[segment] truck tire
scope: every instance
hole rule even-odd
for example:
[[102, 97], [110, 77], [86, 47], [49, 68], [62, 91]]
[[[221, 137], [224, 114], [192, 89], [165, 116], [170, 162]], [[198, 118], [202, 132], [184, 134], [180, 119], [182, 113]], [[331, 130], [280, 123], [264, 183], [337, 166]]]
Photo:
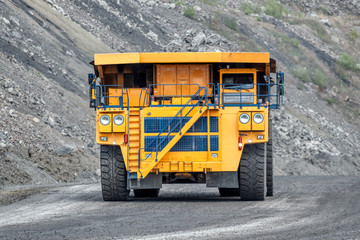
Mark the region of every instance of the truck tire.
[[135, 190], [134, 188], [134, 193], [135, 197], [144, 198], [148, 197], [151, 198], [156, 198], [160, 195], [159, 194], [160, 189], [139, 189]]
[[240, 196], [239, 188], [219, 188], [219, 192], [221, 197], [225, 197]]
[[270, 119], [269, 124], [269, 139], [267, 144], [266, 145], [267, 154], [266, 157], [266, 165], [267, 163], [266, 170], [266, 183], [267, 189], [266, 196], [273, 196], [273, 153], [272, 134], [272, 122]]
[[243, 150], [239, 168], [239, 179], [240, 197], [242, 201], [259, 201], [265, 199], [266, 189], [266, 178], [265, 172], [266, 168], [265, 161], [265, 143], [261, 143], [257, 144], [246, 145]]
[[102, 195], [104, 201], [123, 201], [128, 199], [129, 194], [129, 190], [127, 190], [127, 173], [122, 154], [121, 150], [119, 146], [115, 146], [101, 145], [100, 148], [101, 175]]

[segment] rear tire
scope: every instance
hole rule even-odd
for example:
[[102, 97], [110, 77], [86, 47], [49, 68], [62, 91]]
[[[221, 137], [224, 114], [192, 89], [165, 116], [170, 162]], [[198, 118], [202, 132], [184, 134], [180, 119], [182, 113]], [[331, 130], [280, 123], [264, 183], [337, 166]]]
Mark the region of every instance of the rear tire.
[[146, 197], [152, 198], [156, 198], [160, 195], [159, 194], [160, 189], [139, 189], [135, 190], [134, 188], [134, 193], [135, 197], [144, 198], [148, 198]]
[[239, 188], [219, 188], [219, 193], [221, 197], [227, 197], [240, 196]]
[[121, 150], [119, 146], [115, 146], [101, 145], [100, 148], [101, 177], [102, 192], [103, 201], [123, 201], [128, 199], [129, 194], [129, 190], [127, 190], [127, 173], [122, 154]]
[[243, 151], [239, 169], [239, 178], [240, 196], [242, 201], [259, 201], [265, 199], [266, 182], [265, 173], [266, 168], [265, 161], [265, 144], [261, 143], [257, 144], [246, 145]]
[[267, 191], [266, 196], [273, 196], [273, 153], [272, 134], [272, 122], [270, 119], [269, 124], [269, 129], [268, 127], [269, 133], [269, 139], [267, 144], [266, 145], [267, 154], [266, 157], [266, 165], [267, 163], [266, 170], [266, 181]]

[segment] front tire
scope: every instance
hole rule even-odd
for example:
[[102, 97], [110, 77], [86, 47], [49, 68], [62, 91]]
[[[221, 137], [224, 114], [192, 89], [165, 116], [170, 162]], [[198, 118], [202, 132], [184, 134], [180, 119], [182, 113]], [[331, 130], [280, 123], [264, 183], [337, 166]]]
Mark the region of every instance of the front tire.
[[265, 163], [265, 144], [262, 143], [258, 144], [245, 145], [240, 162], [239, 173], [239, 178], [240, 196], [242, 201], [261, 201], [265, 199], [266, 182], [265, 173], [266, 168]]
[[115, 146], [101, 145], [100, 148], [101, 177], [102, 192], [103, 201], [123, 201], [128, 199], [129, 195], [129, 190], [127, 190], [127, 173], [122, 154], [121, 150], [119, 146]]

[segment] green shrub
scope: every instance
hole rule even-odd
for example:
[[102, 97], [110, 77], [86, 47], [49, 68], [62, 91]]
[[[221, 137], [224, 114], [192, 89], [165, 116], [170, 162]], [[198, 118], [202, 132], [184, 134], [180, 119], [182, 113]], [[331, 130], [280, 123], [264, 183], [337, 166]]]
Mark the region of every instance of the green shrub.
[[311, 80], [312, 80], [312, 82], [320, 87], [325, 88], [327, 86], [326, 77], [325, 75], [321, 70], [317, 69], [314, 73]]
[[282, 17], [284, 13], [287, 14], [288, 14], [288, 10], [281, 4], [278, 3], [274, 0], [266, 0], [264, 5], [265, 7], [265, 14], [270, 15], [276, 18], [278, 18]]
[[241, 6], [241, 8], [247, 16], [248, 15], [249, 15], [253, 13], [257, 14], [261, 13], [261, 7], [259, 5], [250, 3], [243, 3]]
[[336, 101], [334, 98], [330, 97], [326, 97], [325, 99], [329, 105], [331, 105], [335, 103]]
[[350, 31], [350, 37], [352, 42], [355, 42], [357, 40], [358, 36], [358, 35], [357, 31], [353, 29], [353, 30]]
[[191, 19], [194, 19], [195, 14], [195, 10], [192, 6], [188, 6], [184, 11], [184, 16], [185, 16]]
[[201, 0], [202, 3], [209, 5], [214, 7], [219, 5], [219, 4], [218, 0]]
[[235, 31], [237, 31], [238, 27], [237, 23], [235, 18], [231, 17], [224, 17], [224, 22], [225, 26], [226, 26], [231, 29]]
[[176, 1], [175, 4], [178, 5], [184, 6], [186, 4], [182, 1]]
[[293, 72], [294, 76], [295, 76], [301, 80], [301, 82], [307, 83], [308, 82], [311, 80], [311, 77], [308, 70], [304, 67], [297, 67]]
[[344, 68], [348, 70], [354, 71], [358, 71], [359, 73], [360, 69], [357, 66], [358, 63], [353, 57], [346, 53], [345, 53], [341, 55], [341, 56], [337, 61], [338, 64]]

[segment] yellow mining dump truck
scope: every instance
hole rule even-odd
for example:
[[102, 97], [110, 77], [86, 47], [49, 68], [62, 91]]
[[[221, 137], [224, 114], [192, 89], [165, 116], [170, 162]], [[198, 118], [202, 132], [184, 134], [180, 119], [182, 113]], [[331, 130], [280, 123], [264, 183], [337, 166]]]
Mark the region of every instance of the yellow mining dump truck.
[[211, 52], [193, 53], [140, 53], [96, 54], [93, 62], [95, 74], [89, 74], [90, 94], [90, 106], [96, 109], [96, 142], [100, 144], [101, 178], [103, 200], [108, 201], [127, 200], [131, 189], [136, 197], [157, 197], [162, 184], [181, 183], [206, 183], [207, 187], [218, 187], [221, 196], [240, 196], [240, 200], [264, 200], [265, 196], [273, 196], [273, 173], [270, 110], [279, 108], [282, 102], [284, 74], [276, 71], [276, 63], [268, 53]]

